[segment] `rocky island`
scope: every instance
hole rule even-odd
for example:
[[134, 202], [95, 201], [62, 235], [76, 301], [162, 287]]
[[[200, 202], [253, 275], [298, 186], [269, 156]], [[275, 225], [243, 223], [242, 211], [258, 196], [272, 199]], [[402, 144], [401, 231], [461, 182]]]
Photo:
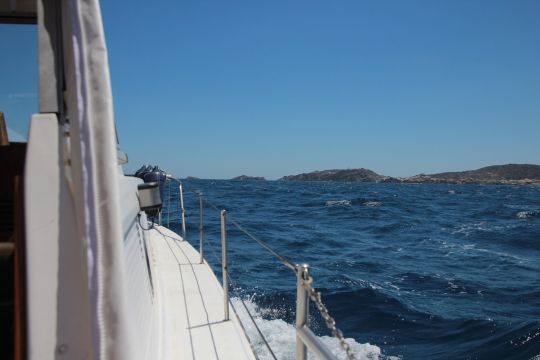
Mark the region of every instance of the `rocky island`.
[[262, 181], [267, 180], [263, 177], [253, 176], [242, 175], [233, 178], [230, 180], [237, 181], [253, 180], [257, 180]]
[[362, 168], [358, 169], [326, 170], [287, 176], [280, 179], [289, 181], [293, 180], [298, 181], [344, 181], [351, 182], [355, 181], [364, 182], [419, 183], [437, 183], [460, 184], [510, 184], [514, 185], [527, 184], [540, 184], [540, 165], [526, 164], [509, 164], [505, 165], [497, 165], [485, 167], [476, 170], [472, 170], [457, 172], [448, 172], [433, 174], [421, 174], [402, 178], [386, 176], [378, 174], [370, 170]]
[[496, 165], [484, 167], [479, 169], [459, 172], [447, 172], [427, 175], [421, 174], [402, 179], [403, 182], [414, 183], [437, 183], [474, 184], [540, 184], [540, 166], [529, 164], [509, 164], [505, 165]]
[[304, 173], [297, 175], [291, 175], [282, 177], [280, 180], [309, 181], [341, 181], [352, 182], [356, 181], [363, 182], [383, 182], [394, 178], [392, 178], [380, 175], [369, 169], [359, 168], [361, 169], [340, 169], [316, 171], [308, 173]]

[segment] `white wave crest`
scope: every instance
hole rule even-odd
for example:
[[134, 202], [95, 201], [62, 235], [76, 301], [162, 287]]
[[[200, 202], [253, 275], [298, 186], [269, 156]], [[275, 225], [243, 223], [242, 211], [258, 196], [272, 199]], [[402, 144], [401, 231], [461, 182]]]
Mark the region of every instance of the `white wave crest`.
[[540, 215], [540, 211], [521, 211], [516, 214], [516, 217], [520, 219], [525, 219], [535, 217]]
[[[274, 310], [261, 308], [251, 300], [243, 299], [249, 311], [253, 316], [257, 325], [265, 337], [275, 355], [278, 359], [291, 360], [295, 359], [295, 353], [296, 335], [294, 326], [281, 319], [276, 319], [268, 320], [263, 318], [263, 314], [276, 313]], [[231, 301], [238, 314], [253, 347], [260, 360], [272, 359], [272, 357], [249, 317], [239, 298], [232, 298]], [[352, 337], [345, 340], [349, 344], [359, 360], [364, 359], [372, 360], [379, 359], [399, 359], [396, 357], [387, 357], [382, 354], [381, 350], [378, 346], [367, 343], [363, 344], [357, 342]], [[346, 356], [337, 339], [327, 336], [320, 336], [319, 338], [330, 350], [339, 359], [346, 359]], [[316, 359], [313, 355], [309, 354], [308, 359]]]
[[382, 202], [376, 201], [368, 201], [364, 203], [365, 206], [374, 207], [381, 206], [382, 204]]
[[338, 206], [351, 206], [351, 201], [349, 200], [329, 200], [331, 201], [326, 201], [325, 206], [329, 207]]

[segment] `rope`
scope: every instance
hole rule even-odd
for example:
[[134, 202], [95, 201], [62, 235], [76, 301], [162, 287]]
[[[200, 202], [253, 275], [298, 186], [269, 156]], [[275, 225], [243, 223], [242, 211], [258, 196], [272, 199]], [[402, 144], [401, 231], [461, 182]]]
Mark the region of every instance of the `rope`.
[[154, 228], [154, 217], [151, 218], [152, 221], [148, 228], [145, 228], [141, 222], [141, 215], [140, 213], [137, 215], [139, 224], [142, 229], [146, 231], [150, 230]]
[[165, 234], [157, 227], [155, 226], [151, 227], [153, 228], [147, 229], [143, 229], [146, 230], [151, 230], [151, 229], [155, 230], [161, 235], [166, 238], [167, 238], [171, 239], [175, 241], [179, 241], [178, 238]]

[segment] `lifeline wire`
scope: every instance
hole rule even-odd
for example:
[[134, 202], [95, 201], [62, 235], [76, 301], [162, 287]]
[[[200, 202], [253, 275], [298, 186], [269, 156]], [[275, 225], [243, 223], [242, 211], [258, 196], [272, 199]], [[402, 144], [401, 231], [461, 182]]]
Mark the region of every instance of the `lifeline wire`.
[[[335, 325], [335, 321], [330, 315], [321, 300], [320, 293], [311, 287], [312, 276], [308, 282], [304, 282], [303, 286], [308, 292], [310, 297], [315, 303], [319, 311], [329, 328], [332, 332], [333, 336], [339, 340], [341, 346], [346, 353], [348, 359], [354, 360], [356, 358], [354, 353], [346, 341], [342, 333]], [[236, 228], [256, 242], [277, 258], [286, 266], [297, 273], [297, 266], [284, 256], [278, 253], [274, 250], [265, 242], [259, 239], [253, 235], [246, 229], [237, 222], [230, 218], [230, 221]], [[276, 358], [270, 347], [241, 297], [238, 296], [251, 319], [264, 342], [274, 358]], [[205, 202], [220, 213], [220, 209], [208, 200], [203, 199], [203, 202]], [[237, 287], [227, 271], [226, 275], [236, 289]], [[187, 190], [201, 196], [203, 192], [189, 189]], [[221, 263], [214, 252], [212, 246], [211, 246], [213, 254], [220, 265]], [[178, 183], [182, 183], [179, 180], [175, 179]]]
[[[270, 245], [256, 237], [236, 221], [229, 216], [229, 221], [239, 230], [250, 238], [258, 243], [278, 259], [286, 266], [295, 272], [296, 272], [296, 265], [283, 255], [280, 254], [276, 251], [271, 248]], [[220, 212], [219, 208], [208, 200], [204, 199], [204, 203], [205, 202], [217, 211]]]
[[[277, 360], [277, 358], [270, 346], [264, 335], [258, 326], [253, 316], [238, 291], [239, 288], [236, 282], [232, 278], [227, 271], [226, 275], [230, 281], [235, 293], [241, 302], [257, 331], [259, 335], [265, 344], [270, 353], [275, 360]], [[210, 242], [206, 242], [213, 256], [215, 257], [218, 264], [221, 265], [221, 262], [218, 257], [214, 248], [213, 244]], [[234, 308], [234, 304], [230, 303], [234, 310], [238, 318], [238, 314]], [[242, 324], [241, 320], [239, 324]]]
[[273, 250], [267, 243], [257, 238], [240, 225], [239, 223], [232, 219], [230, 219], [230, 222], [242, 232], [252, 239], [258, 243], [276, 257], [286, 266], [295, 272], [296, 272], [296, 265], [289, 260], [289, 259]]
[[[279, 259], [282, 263], [288, 267], [296, 273], [296, 265], [286, 257], [278, 253], [270, 247], [267, 243], [262, 240], [257, 238], [246, 229], [237, 222], [232, 219], [230, 214], [228, 214], [230, 222], [239, 230], [252, 239], [257, 242], [266, 249]], [[201, 191], [186, 187], [185, 186], [186, 192], [190, 192], [196, 195], [200, 195], [203, 193]], [[204, 201], [208, 204], [214, 209], [219, 212], [220, 210], [217, 206], [213, 204], [205, 198]], [[324, 269], [329, 272], [330, 272], [336, 276], [340, 276], [339, 273], [331, 269]], [[311, 269], [317, 269], [318, 267], [312, 265]], [[180, 184], [182, 183], [177, 179], [173, 179]]]
[[[264, 335], [258, 326], [254, 318], [238, 291], [239, 288], [235, 280], [233, 280], [228, 271], [227, 270], [226, 275], [234, 289], [235, 293], [241, 302], [249, 317], [256, 329], [260, 337], [263, 341], [271, 355], [272, 355], [273, 359], [277, 360], [277, 358], [270, 346]], [[222, 264], [217, 255], [213, 245], [211, 242], [207, 242], [206, 244], [212, 254], [216, 259], [217, 263], [220, 265]], [[220, 212], [220, 209], [212, 203], [205, 199], [203, 199], [203, 203], [205, 202], [218, 212]], [[264, 247], [280, 259], [284, 259], [288, 261], [286, 258], [278, 254], [268, 247]], [[195, 191], [188, 188], [187, 190], [196, 194], [200, 196], [202, 192]], [[247, 235], [257, 241], [253, 236], [246, 231], [241, 229]], [[237, 317], [239, 316], [233, 304], [229, 302], [233, 308]], [[241, 321], [239, 321], [243, 329], [244, 327]], [[163, 235], [159, 229], [155, 229]], [[181, 182], [176, 179], [173, 179], [179, 183]], [[262, 246], [262, 241], [258, 241]], [[235, 226], [239, 227], [237, 224]]]

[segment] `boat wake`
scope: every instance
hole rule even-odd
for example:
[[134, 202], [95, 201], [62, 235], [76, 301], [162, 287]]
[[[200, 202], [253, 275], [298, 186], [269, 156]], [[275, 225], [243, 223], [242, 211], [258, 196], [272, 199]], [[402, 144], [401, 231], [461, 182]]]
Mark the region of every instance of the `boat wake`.
[[[273, 319], [265, 319], [263, 315], [276, 312], [272, 309], [268, 309], [262, 308], [252, 301], [248, 299], [243, 299], [249, 311], [253, 316], [257, 325], [265, 337], [269, 345], [277, 358], [295, 360], [295, 350], [296, 338], [294, 326], [279, 318]], [[231, 301], [244, 327], [256, 354], [262, 360], [273, 359], [242, 304], [240, 299], [235, 297]], [[398, 359], [398, 357], [389, 357], [382, 354], [381, 350], [378, 346], [367, 343], [362, 344], [357, 342], [352, 338], [347, 338], [346, 340], [356, 355], [357, 359], [361, 360], [366, 359], [370, 360], [389, 359]], [[346, 356], [337, 339], [329, 336], [318, 336], [322, 343], [339, 359], [346, 359]], [[316, 359], [310, 353], [307, 359]]]

